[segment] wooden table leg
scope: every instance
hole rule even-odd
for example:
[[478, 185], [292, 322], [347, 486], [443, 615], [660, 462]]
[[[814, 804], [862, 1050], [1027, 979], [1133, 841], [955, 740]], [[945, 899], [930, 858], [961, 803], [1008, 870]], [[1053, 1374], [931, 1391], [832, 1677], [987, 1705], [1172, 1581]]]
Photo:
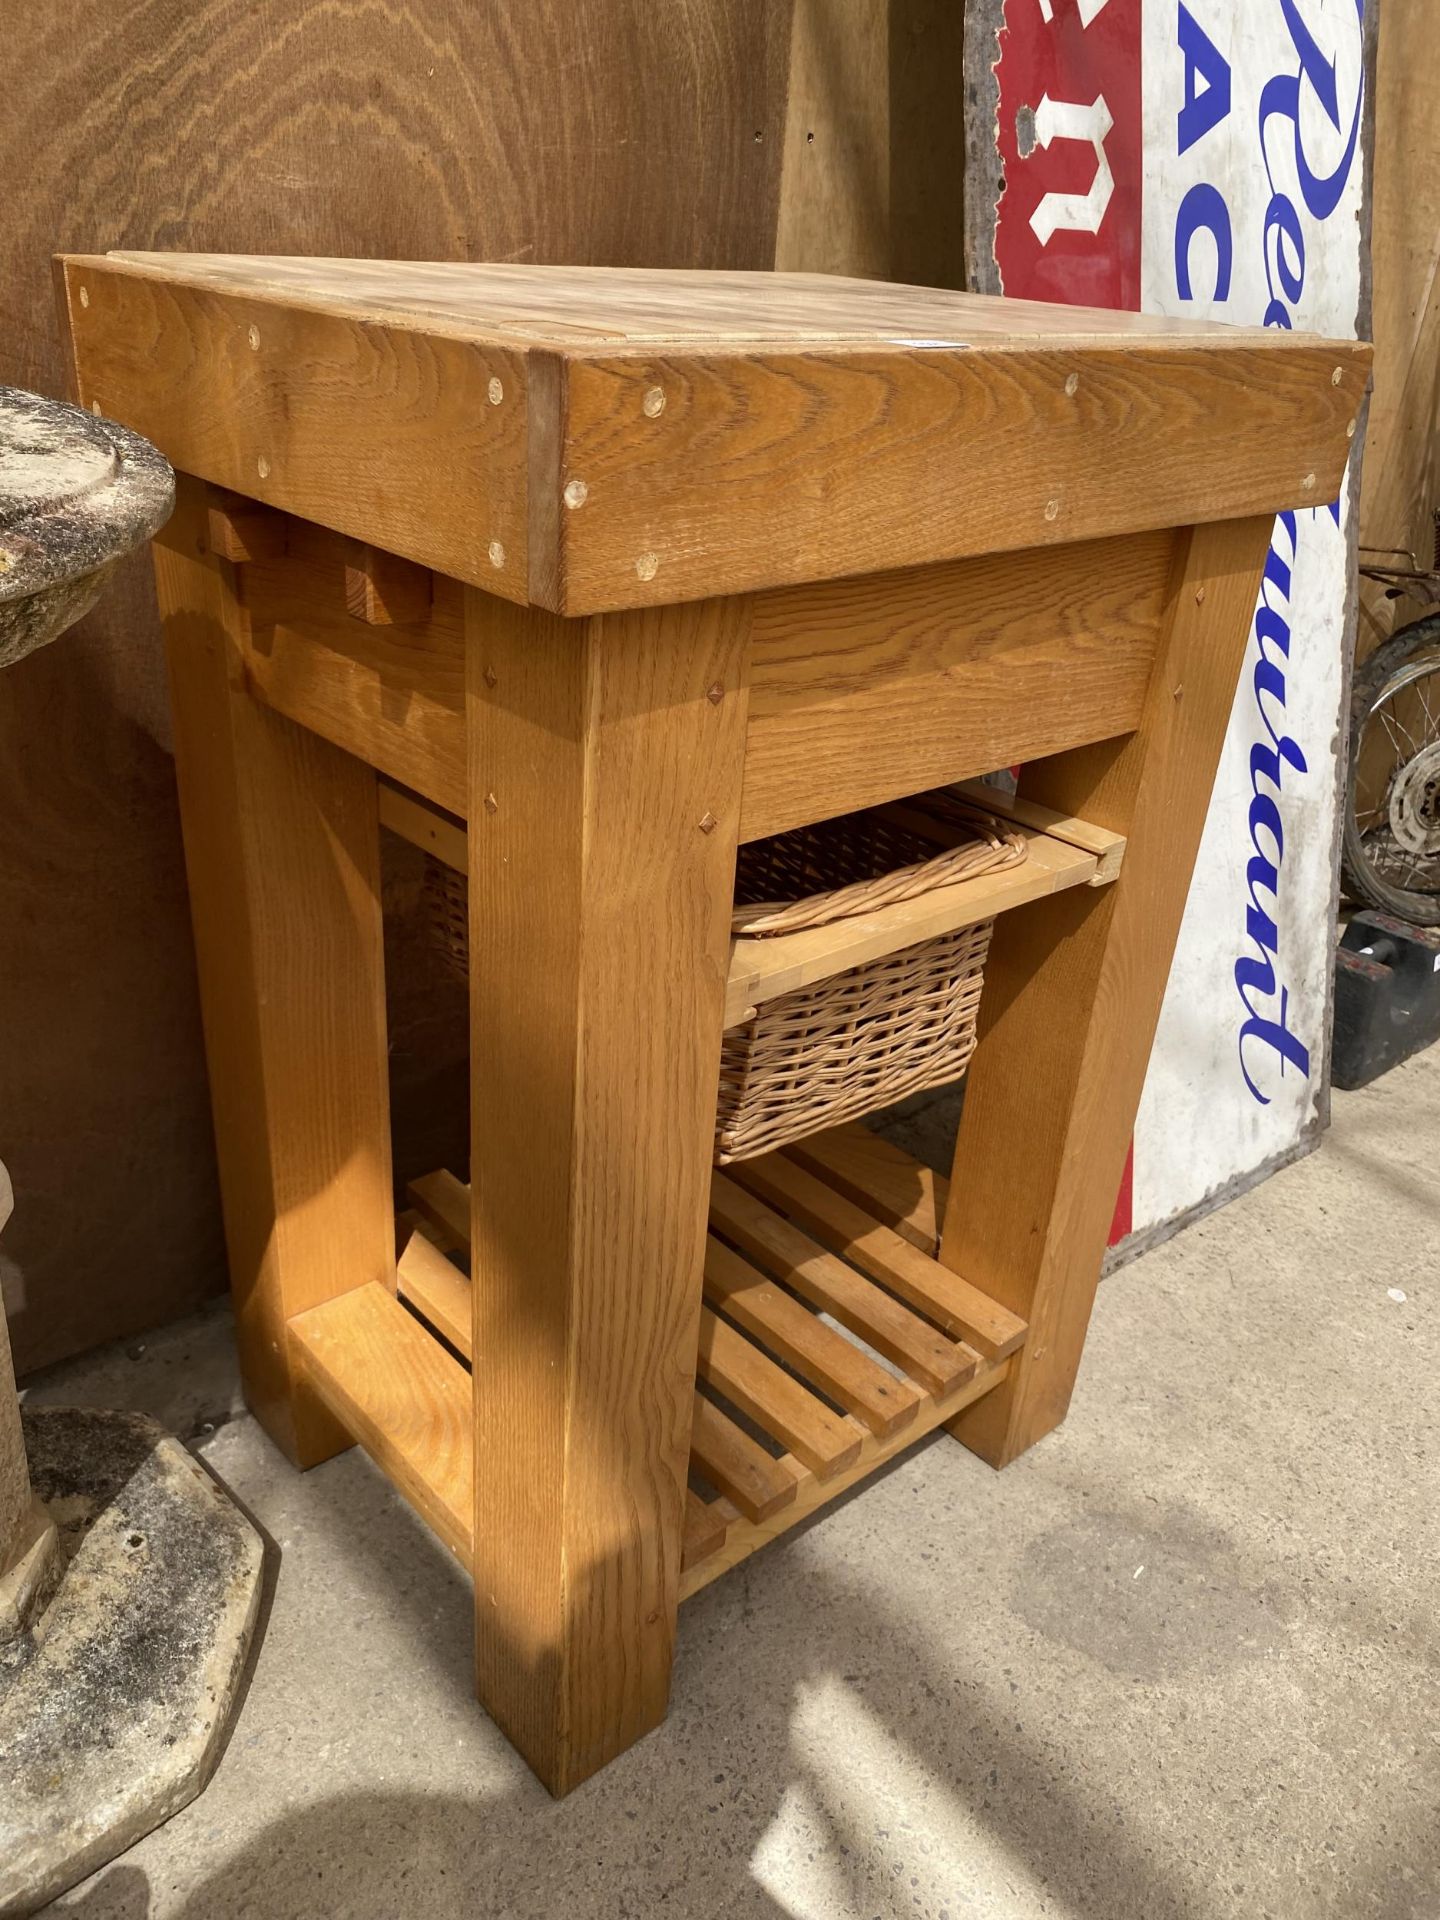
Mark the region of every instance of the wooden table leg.
[[394, 1284], [394, 1239], [375, 779], [368, 767], [263, 707], [246, 693], [240, 652], [246, 616], [237, 591], [237, 568], [211, 551], [205, 489], [181, 475], [176, 512], [156, 546], [157, 581], [167, 640], [182, 821], [240, 1357], [248, 1402], [277, 1442], [300, 1465], [310, 1465], [351, 1444], [347, 1434], [297, 1375], [285, 1326], [294, 1315], [372, 1279]]
[[1121, 1175], [1273, 527], [1268, 518], [1203, 526], [1178, 535], [1175, 577], [1141, 727], [1128, 738], [1054, 756], [1024, 769], [1023, 795], [1126, 835], [1129, 843], [1118, 883], [1094, 892], [1081, 889], [998, 922], [981, 1007], [980, 1044], [970, 1072], [940, 1258], [1030, 1321], [1030, 1336], [1006, 1383], [951, 1422], [950, 1430], [994, 1465], [1003, 1466], [1057, 1425], [1068, 1411]]
[[470, 761], [470, 899], [477, 1688], [488, 1710], [554, 1794], [571, 1789], [664, 1717], [673, 1645], [745, 726], [749, 602], [731, 599], [570, 621], [472, 594], [467, 607]]

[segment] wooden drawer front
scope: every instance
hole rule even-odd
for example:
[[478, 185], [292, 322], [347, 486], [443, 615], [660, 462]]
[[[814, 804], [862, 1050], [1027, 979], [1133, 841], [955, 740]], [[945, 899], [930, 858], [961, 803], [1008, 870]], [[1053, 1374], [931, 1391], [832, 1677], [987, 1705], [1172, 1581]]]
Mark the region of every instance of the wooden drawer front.
[[1167, 531], [801, 587], [761, 595], [755, 600], [747, 754], [740, 837], [746, 840], [1129, 731], [1137, 725], [1164, 613], [1176, 536]]

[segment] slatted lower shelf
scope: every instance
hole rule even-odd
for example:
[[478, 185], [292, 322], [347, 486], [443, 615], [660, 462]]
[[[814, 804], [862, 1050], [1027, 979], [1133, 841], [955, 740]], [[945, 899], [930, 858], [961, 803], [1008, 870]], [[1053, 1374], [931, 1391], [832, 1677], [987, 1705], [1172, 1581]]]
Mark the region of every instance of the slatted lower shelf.
[[[1025, 1323], [934, 1259], [935, 1179], [897, 1150], [853, 1128], [725, 1170], [714, 1176], [697, 1360], [681, 1591], [686, 1596], [857, 1482], [1000, 1383], [1025, 1336]], [[470, 1546], [470, 1281], [447, 1254], [469, 1257], [469, 1191], [455, 1176], [442, 1171], [411, 1184], [412, 1230], [398, 1264], [398, 1300], [373, 1283], [290, 1322], [316, 1391], [455, 1550], [468, 1561]]]

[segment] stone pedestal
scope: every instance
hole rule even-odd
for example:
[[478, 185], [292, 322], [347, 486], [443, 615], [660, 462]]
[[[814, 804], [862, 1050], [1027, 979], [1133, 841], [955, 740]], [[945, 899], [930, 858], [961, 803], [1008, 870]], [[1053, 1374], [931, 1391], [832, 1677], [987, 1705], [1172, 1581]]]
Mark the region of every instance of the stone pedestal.
[[35, 1489], [59, 1527], [64, 1577], [43, 1612], [0, 1655], [0, 1920], [31, 1914], [172, 1815], [203, 1788], [221, 1753], [252, 1639], [261, 1590], [264, 1548], [254, 1529], [180, 1441], [143, 1415], [90, 1409], [44, 1408], [25, 1419]]
[[[54, 1592], [62, 1569], [57, 1530], [46, 1509], [32, 1493], [5, 1316], [0, 1310], [0, 1649], [26, 1628]], [[13, 1199], [8, 1172], [0, 1162], [0, 1234], [12, 1210]]]
[[[220, 1753], [258, 1614], [263, 1552], [260, 1537], [176, 1438], [142, 1415], [49, 1408], [22, 1422], [4, 1316], [0, 1310], [0, 1920], [31, 1915], [198, 1794]], [[0, 669], [53, 640], [92, 606], [116, 562], [164, 523], [173, 502], [173, 477], [165, 460], [141, 437], [72, 407], [0, 387]], [[10, 1180], [0, 1165], [0, 1231], [13, 1208]]]
[[[0, 670], [52, 641], [91, 608], [117, 562], [162, 526], [173, 505], [174, 483], [167, 461], [141, 436], [76, 408], [17, 389], [0, 387]], [[60, 1566], [54, 1527], [33, 1499], [21, 1431], [8, 1334], [0, 1301], [0, 1646], [24, 1629], [55, 1586]], [[9, 1176], [0, 1165], [0, 1232], [13, 1209]]]

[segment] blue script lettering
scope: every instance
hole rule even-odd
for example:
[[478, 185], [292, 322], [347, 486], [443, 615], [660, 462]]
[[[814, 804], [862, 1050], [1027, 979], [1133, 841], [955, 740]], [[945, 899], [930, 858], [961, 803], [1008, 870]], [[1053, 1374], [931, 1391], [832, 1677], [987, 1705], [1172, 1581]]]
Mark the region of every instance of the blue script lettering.
[[[1250, 749], [1249, 858], [1246, 866], [1245, 949], [1235, 960], [1232, 976], [1245, 1013], [1237, 1038], [1238, 1061], [1246, 1089], [1261, 1106], [1271, 1103], [1257, 1076], [1262, 1060], [1277, 1066], [1282, 1080], [1289, 1066], [1308, 1078], [1311, 1052], [1289, 1024], [1289, 989], [1278, 974], [1280, 888], [1285, 856], [1285, 835], [1280, 805], [1285, 771], [1301, 776], [1309, 772], [1305, 753], [1284, 725], [1292, 633], [1292, 578], [1298, 543], [1296, 514], [1280, 517], [1267, 561], [1254, 627], [1253, 703], [1261, 731]], [[1363, 66], [1357, 55], [1364, 0], [1356, 0], [1355, 99], [1342, 114], [1336, 60], [1325, 57], [1295, 0], [1278, 0], [1299, 64], [1296, 72], [1276, 75], [1261, 89], [1258, 137], [1271, 195], [1263, 221], [1262, 244], [1268, 303], [1263, 324], [1289, 329], [1304, 294], [1307, 269], [1306, 237], [1301, 212], [1279, 178], [1281, 157], [1290, 159], [1305, 211], [1317, 223], [1332, 217], [1340, 203], [1355, 162], [1363, 103]], [[1344, 146], [1339, 162], [1329, 173], [1315, 167], [1306, 153], [1301, 101], [1307, 86]], [[1337, 527], [1341, 514], [1337, 500], [1328, 509]]]
[[[1255, 707], [1267, 738], [1253, 744], [1250, 757], [1251, 795], [1248, 818], [1252, 854], [1247, 864], [1246, 936], [1256, 951], [1243, 954], [1235, 961], [1234, 980], [1247, 1015], [1238, 1035], [1240, 1069], [1249, 1093], [1263, 1106], [1271, 1103], [1249, 1068], [1247, 1044], [1270, 1049], [1279, 1059], [1282, 1078], [1287, 1063], [1309, 1076], [1310, 1052], [1288, 1024], [1289, 991], [1277, 978], [1279, 934], [1276, 914], [1286, 839], [1279, 807], [1284, 766], [1302, 775], [1309, 770], [1300, 744], [1287, 732], [1282, 732], [1286, 705], [1286, 678], [1291, 642], [1289, 608], [1298, 530], [1295, 513], [1281, 515], [1266, 562], [1255, 630], [1257, 648], [1252, 680]], [[1262, 1003], [1273, 1006], [1278, 994], [1279, 1019], [1259, 1010]], [[1289, 558], [1279, 549], [1282, 538], [1288, 540]]]
[[[1233, 962], [1234, 983], [1245, 1013], [1237, 1040], [1240, 1071], [1247, 1090], [1261, 1106], [1271, 1102], [1261, 1082], [1267, 1068], [1310, 1074], [1310, 1050], [1289, 1024], [1290, 988], [1279, 975], [1280, 899], [1286, 851], [1282, 783], [1308, 775], [1307, 755], [1285, 725], [1292, 635], [1292, 578], [1297, 549], [1297, 516], [1291, 512], [1277, 521], [1255, 620], [1252, 677], [1254, 739], [1250, 748], [1249, 855], [1245, 868], [1244, 949]], [[1306, 216], [1318, 224], [1330, 219], [1340, 205], [1355, 165], [1363, 112], [1363, 62], [1359, 56], [1364, 0], [1353, 0], [1355, 38], [1344, 67], [1354, 78], [1354, 98], [1341, 97], [1341, 61], [1324, 53], [1304, 15], [1315, 0], [1264, 0], [1268, 12], [1277, 7], [1292, 42], [1294, 69], [1274, 75], [1261, 89], [1258, 118], [1259, 150], [1270, 192], [1262, 227], [1266, 327], [1291, 328], [1303, 302], [1308, 268]], [[1212, 142], [1220, 179], [1192, 184], [1178, 208], [1174, 237], [1175, 287], [1181, 300], [1201, 299], [1220, 306], [1230, 298], [1234, 257], [1232, 218], [1223, 188], [1232, 170], [1246, 166], [1232, 138]], [[1177, 151], [1182, 155], [1213, 134], [1232, 111], [1232, 70], [1185, 0], [1178, 1], [1177, 45], [1183, 61], [1183, 100], [1176, 122]], [[1215, 243], [1214, 291], [1206, 292], [1202, 233]], [[1328, 510], [1337, 528], [1341, 518], [1338, 500]], [[1341, 22], [1349, 22], [1349, 6], [1341, 0]]]
[[[1277, 117], [1290, 123], [1293, 142], [1293, 157], [1305, 206], [1314, 220], [1325, 221], [1335, 212], [1347, 186], [1356, 155], [1363, 109], [1363, 67], [1356, 61], [1356, 93], [1343, 152], [1336, 167], [1328, 174], [1314, 172], [1306, 156], [1301, 109], [1302, 83], [1307, 81], [1336, 132], [1346, 132], [1338, 100], [1337, 62], [1325, 60], [1293, 0], [1279, 0], [1301, 64], [1298, 73], [1276, 75], [1263, 89], [1260, 102], [1260, 144], [1272, 192], [1278, 192], [1268, 136], [1270, 122]], [[1354, 0], [1358, 33], [1363, 17], [1363, 0]]]

